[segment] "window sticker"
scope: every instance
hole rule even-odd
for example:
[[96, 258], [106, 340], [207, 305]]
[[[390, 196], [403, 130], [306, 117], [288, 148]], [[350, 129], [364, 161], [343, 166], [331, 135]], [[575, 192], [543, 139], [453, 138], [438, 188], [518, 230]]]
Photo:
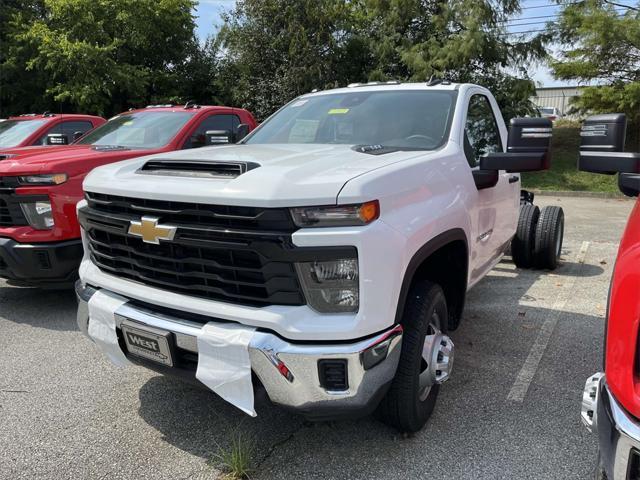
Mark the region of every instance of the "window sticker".
[[295, 123], [290, 130], [288, 142], [291, 143], [311, 143], [315, 141], [316, 135], [320, 122], [317, 120], [310, 120], [296, 119]]
[[291, 108], [295, 108], [300, 107], [306, 104], [309, 101], [306, 99], [302, 99], [297, 101], [291, 105]]
[[328, 114], [331, 115], [335, 115], [346, 114], [349, 112], [349, 108], [333, 108], [329, 110]]
[[133, 124], [133, 120], [130, 120], [123, 122], [122, 126], [129, 126]]

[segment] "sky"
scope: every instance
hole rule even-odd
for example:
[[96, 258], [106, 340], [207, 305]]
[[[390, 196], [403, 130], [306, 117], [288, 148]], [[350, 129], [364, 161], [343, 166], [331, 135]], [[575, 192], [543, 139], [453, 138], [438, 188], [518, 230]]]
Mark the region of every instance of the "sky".
[[[547, 21], [554, 21], [559, 11], [559, 6], [551, 0], [521, 0], [522, 10], [521, 14], [509, 20], [507, 28], [509, 32], [532, 32], [528, 35], [535, 35], [535, 31], [543, 29]], [[216, 28], [221, 22], [220, 15], [223, 10], [232, 8], [235, 4], [235, 0], [200, 0], [195, 12], [198, 36], [202, 39], [215, 32]], [[530, 65], [528, 74], [535, 80], [537, 85], [545, 87], [567, 85], [567, 82], [554, 79], [546, 65]]]

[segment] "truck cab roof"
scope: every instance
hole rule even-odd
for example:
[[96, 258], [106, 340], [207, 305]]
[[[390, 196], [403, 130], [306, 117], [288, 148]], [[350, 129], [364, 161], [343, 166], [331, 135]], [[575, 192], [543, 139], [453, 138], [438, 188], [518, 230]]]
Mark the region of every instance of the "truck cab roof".
[[306, 97], [340, 93], [347, 93], [359, 91], [364, 91], [417, 90], [424, 90], [428, 91], [439, 90], [451, 91], [464, 90], [470, 88], [479, 88], [486, 89], [478, 85], [467, 83], [455, 83], [447, 81], [441, 81], [436, 83], [422, 82], [403, 82], [390, 81], [388, 82], [353, 83], [346, 87], [311, 92], [300, 96], [306, 99]]
[[81, 135], [104, 123], [105, 119], [99, 116], [79, 114], [58, 114], [45, 112], [41, 114], [30, 113], [10, 117], [0, 125], [0, 148], [4, 150], [15, 148], [48, 145], [47, 139], [50, 134], [65, 135], [70, 138], [76, 135]]

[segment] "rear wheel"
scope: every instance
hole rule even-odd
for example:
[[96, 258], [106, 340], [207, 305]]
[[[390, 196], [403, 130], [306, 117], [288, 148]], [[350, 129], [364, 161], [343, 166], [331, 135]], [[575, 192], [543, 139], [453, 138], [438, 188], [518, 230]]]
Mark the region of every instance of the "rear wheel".
[[541, 210], [535, 235], [534, 256], [534, 264], [537, 268], [553, 270], [558, 266], [562, 248], [564, 229], [564, 214], [561, 207], [553, 206], [546, 206]]
[[448, 378], [453, 360], [453, 345], [444, 333], [447, 327], [448, 313], [446, 300], [443, 290], [439, 285], [426, 280], [417, 282], [412, 287], [409, 293], [402, 320], [403, 330], [402, 348], [398, 368], [390, 389], [378, 408], [377, 414], [381, 420], [403, 432], [416, 432], [424, 426], [433, 411], [441, 383]]
[[512, 240], [511, 245], [511, 253], [514, 264], [519, 268], [529, 268], [533, 266], [533, 253], [535, 241], [536, 227], [540, 213], [540, 209], [536, 206], [531, 204], [523, 204], [520, 209], [518, 224], [516, 234]]

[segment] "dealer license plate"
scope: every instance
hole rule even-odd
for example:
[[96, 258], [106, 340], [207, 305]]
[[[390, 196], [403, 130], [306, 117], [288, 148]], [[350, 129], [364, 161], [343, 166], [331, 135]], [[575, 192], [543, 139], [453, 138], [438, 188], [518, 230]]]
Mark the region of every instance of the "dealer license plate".
[[148, 359], [167, 366], [173, 366], [171, 351], [169, 345], [169, 337], [172, 333], [162, 330], [145, 326], [135, 323], [126, 321], [121, 324], [121, 328], [125, 341], [128, 350], [131, 354]]

